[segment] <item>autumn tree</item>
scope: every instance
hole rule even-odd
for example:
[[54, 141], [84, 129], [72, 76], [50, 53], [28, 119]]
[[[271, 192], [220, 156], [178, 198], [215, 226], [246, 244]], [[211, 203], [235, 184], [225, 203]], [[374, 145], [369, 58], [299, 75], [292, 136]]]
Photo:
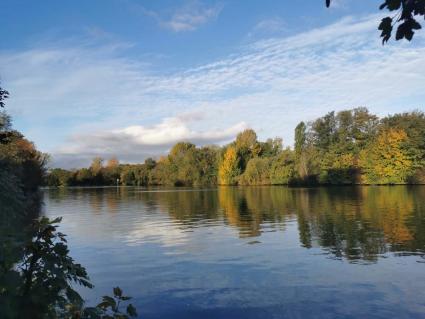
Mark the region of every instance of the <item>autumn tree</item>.
[[122, 185], [131, 186], [135, 186], [137, 185], [134, 167], [133, 167], [129, 165], [124, 165], [126, 166], [123, 166], [120, 172], [120, 181]]
[[112, 185], [118, 182], [116, 181], [119, 180], [120, 176], [119, 166], [119, 162], [116, 157], [112, 157], [107, 161], [105, 166], [103, 169], [103, 174], [104, 182]]
[[411, 112], [407, 112], [388, 116], [382, 119], [382, 124], [386, 129], [395, 128], [403, 130], [406, 132], [407, 136], [406, 146], [410, 151], [416, 162], [420, 162], [420, 164], [424, 164], [423, 161], [425, 161], [425, 113], [418, 111]]
[[219, 175], [218, 183], [221, 185], [236, 185], [239, 174], [240, 176], [241, 171], [239, 167], [239, 161], [235, 146], [229, 146], [226, 150], [223, 158], [220, 164], [219, 168], [218, 177]]
[[[425, 114], [418, 111], [387, 116], [381, 120], [375, 115], [371, 114], [364, 106], [352, 109], [335, 112], [331, 112], [308, 123], [300, 122], [295, 129], [295, 138], [294, 151], [288, 148], [284, 150], [281, 138], [268, 139], [264, 142], [258, 140], [255, 131], [248, 129], [238, 134], [235, 141], [224, 147], [214, 146], [198, 147], [192, 143], [180, 142], [173, 146], [167, 156], [163, 156], [157, 161], [149, 158], [142, 164], [130, 164], [120, 165], [116, 159], [109, 160], [104, 167], [101, 159], [95, 159], [91, 167], [72, 171], [51, 171], [51, 176], [47, 180], [51, 186], [61, 185], [60, 176], [71, 176], [65, 183], [69, 185], [115, 185], [116, 178], [120, 178], [123, 185], [145, 186], [152, 185], [184, 185], [189, 186], [222, 184], [229, 185], [302, 184], [306, 185], [325, 184], [390, 183], [425, 183]], [[386, 152], [398, 160], [394, 145], [400, 145], [400, 160], [406, 165], [394, 167], [392, 172], [402, 178], [376, 177], [375, 162], [384, 165], [382, 159], [378, 161], [379, 156], [385, 157]], [[393, 133], [385, 135], [391, 129], [404, 132], [406, 136], [402, 138], [399, 144], [394, 142]], [[393, 147], [378, 154], [377, 142], [383, 140]], [[10, 121], [5, 116], [0, 134], [7, 131], [6, 127], [10, 127]], [[410, 168], [408, 176], [401, 171], [406, 167]]]
[[95, 175], [100, 173], [103, 167], [103, 164], [104, 160], [100, 157], [94, 157], [90, 166], [90, 168], [91, 172]]
[[405, 146], [414, 164], [415, 172], [410, 181], [411, 182], [425, 184], [425, 113], [420, 111], [415, 111], [411, 112], [407, 112], [388, 116], [382, 119], [382, 124], [386, 129], [393, 128], [401, 129], [405, 131], [407, 135], [407, 139], [405, 143]]
[[408, 137], [405, 131], [401, 129], [394, 129], [390, 128], [381, 132], [374, 142], [369, 145], [366, 149], [361, 152], [359, 161], [363, 172], [363, 182], [370, 184], [399, 184], [406, 183], [408, 179], [413, 173], [413, 161], [406, 148], [405, 143]]
[[102, 173], [103, 168], [103, 164], [104, 160], [100, 157], [95, 157], [93, 159], [89, 169], [92, 176], [92, 185], [102, 185], [104, 181], [103, 180], [103, 171]]

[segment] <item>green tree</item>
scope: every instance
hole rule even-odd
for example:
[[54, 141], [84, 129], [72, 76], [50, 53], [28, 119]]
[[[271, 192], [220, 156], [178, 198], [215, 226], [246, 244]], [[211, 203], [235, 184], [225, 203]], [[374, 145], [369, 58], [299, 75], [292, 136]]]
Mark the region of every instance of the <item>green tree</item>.
[[241, 175], [239, 180], [239, 184], [244, 185], [270, 185], [270, 172], [271, 158], [264, 158], [256, 157], [251, 159], [250, 159], [243, 174]]
[[171, 174], [169, 162], [167, 157], [161, 157], [157, 162], [155, 167], [152, 171], [152, 173], [150, 179], [150, 184], [153, 185], [173, 185], [174, 179], [175, 178], [170, 178]]
[[306, 178], [309, 173], [307, 159], [305, 151], [306, 145], [306, 131], [307, 127], [304, 122], [300, 122], [295, 129], [295, 142], [294, 146], [295, 154], [296, 167], [298, 174], [302, 179]]
[[354, 149], [354, 153], [358, 154], [360, 150], [364, 149], [368, 143], [374, 139], [378, 131], [378, 127], [379, 121], [377, 116], [370, 113], [367, 108], [363, 107], [359, 107], [351, 110], [353, 123], [351, 127], [351, 136], [347, 137], [353, 140], [355, 144]]
[[253, 129], [247, 129], [242, 132], [238, 134], [236, 138], [235, 145], [236, 151], [239, 158], [239, 167], [242, 172], [244, 171], [247, 164], [250, 159], [259, 155], [261, 151], [261, 147], [257, 140], [257, 135]]
[[103, 168], [103, 159], [99, 157], [94, 157], [90, 166], [90, 169], [94, 176], [95, 175], [100, 174]]
[[100, 157], [97, 157], [93, 158], [92, 162], [89, 168], [91, 175], [92, 175], [91, 180], [91, 185], [101, 185], [104, 183], [103, 176], [103, 164], [104, 160]]
[[47, 172], [46, 181], [47, 186], [56, 187], [72, 186], [72, 174], [70, 171], [58, 168], [55, 168]]
[[104, 180], [103, 182], [108, 185], [115, 185], [119, 179], [120, 177], [120, 171], [119, 162], [117, 158], [115, 157], [111, 157], [107, 162], [105, 166], [102, 171], [103, 171], [103, 176]]
[[168, 156], [168, 164], [170, 168], [171, 178], [173, 185], [194, 185], [199, 178], [199, 172], [197, 169], [197, 150], [195, 145], [191, 143], [181, 142], [173, 146]]
[[335, 141], [336, 135], [336, 128], [337, 124], [335, 116], [335, 112], [331, 112], [322, 117], [317, 119], [311, 124], [312, 130], [312, 139], [315, 146], [320, 150], [326, 152], [329, 148]]
[[286, 185], [290, 184], [293, 180], [295, 176], [295, 154], [290, 149], [286, 149], [281, 153], [273, 158], [270, 167], [270, 184], [275, 185]]
[[198, 171], [196, 183], [198, 185], [213, 185], [217, 184], [218, 166], [218, 148], [213, 146], [206, 146], [208, 147], [203, 147], [197, 150], [197, 161], [196, 165]]
[[75, 185], [82, 186], [92, 185], [96, 185], [95, 183], [95, 179], [91, 170], [87, 168], [83, 168], [74, 172], [74, 177]]
[[300, 158], [305, 146], [306, 140], [306, 126], [304, 122], [301, 122], [296, 126], [295, 131], [295, 146], [294, 144], [295, 153], [297, 158]]
[[156, 161], [155, 160], [151, 158], [147, 158], [144, 162], [144, 163], [148, 170], [152, 170], [156, 165]]
[[264, 157], [272, 157], [277, 155], [281, 152], [282, 152], [283, 147], [283, 143], [282, 138], [277, 137], [273, 139], [270, 138], [265, 141], [267, 142], [258, 142], [260, 149], [260, 151], [259, 156]]
[[133, 186], [137, 185], [136, 180], [135, 173], [133, 167], [129, 165], [125, 165], [122, 169], [120, 173], [120, 180], [123, 186], [124, 185], [129, 186]]

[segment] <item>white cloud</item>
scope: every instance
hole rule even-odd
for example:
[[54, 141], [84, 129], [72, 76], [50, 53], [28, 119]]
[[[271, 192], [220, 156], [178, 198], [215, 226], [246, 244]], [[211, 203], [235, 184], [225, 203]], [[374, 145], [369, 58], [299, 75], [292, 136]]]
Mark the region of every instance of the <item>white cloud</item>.
[[284, 33], [287, 26], [286, 25], [282, 18], [278, 17], [273, 17], [271, 18], [263, 19], [256, 24], [252, 30], [248, 35], [248, 39], [249, 38], [256, 36], [264, 36], [262, 37], [273, 35], [280, 34]]
[[[117, 156], [122, 160], [126, 162], [140, 162], [149, 157], [156, 157], [160, 154], [166, 153], [175, 143], [183, 141], [189, 141], [198, 145], [207, 145], [227, 142], [231, 140], [241, 131], [247, 128], [247, 124], [242, 122], [224, 129], [211, 128], [207, 130], [201, 131], [192, 130], [187, 126], [191, 122], [201, 120], [203, 117], [196, 113], [186, 113], [178, 117], [170, 118], [165, 118], [161, 123], [150, 126], [135, 125], [109, 131], [105, 131], [87, 132], [83, 134], [75, 134], [66, 146], [59, 149], [56, 153], [56, 161], [53, 162], [53, 166], [65, 164], [70, 167], [77, 167], [83, 165], [87, 165], [91, 159], [96, 156], [108, 157]], [[57, 159], [60, 159], [59, 164]]]
[[[154, 71], [156, 67], [124, 56], [125, 45], [115, 43], [99, 47], [70, 46], [40, 47], [25, 51], [0, 53], [1, 72], [5, 85], [12, 94], [8, 107], [16, 117], [29, 123], [30, 129], [23, 128], [45, 150], [59, 155], [58, 145], [65, 144], [68, 154], [81, 152], [88, 156], [90, 146], [106, 155], [113, 151], [122, 159], [135, 157], [134, 148], [142, 154], [157, 154], [165, 150], [165, 144], [182, 139], [204, 142], [208, 141], [219, 142], [225, 138], [214, 136], [244, 121], [258, 131], [261, 138], [282, 136], [288, 144], [292, 144], [293, 130], [298, 121], [312, 119], [329, 111], [365, 105], [382, 116], [392, 112], [424, 107], [425, 94], [422, 87], [425, 82], [425, 43], [423, 33], [417, 32], [413, 43], [394, 42], [382, 47], [376, 27], [380, 16], [370, 16], [361, 18], [346, 18], [334, 24], [290, 37], [275, 38], [256, 42], [236, 50], [235, 54], [214, 62], [165, 75]], [[201, 113], [204, 117], [189, 121], [182, 119]], [[80, 137], [66, 142], [65, 137], [76, 134]]]
[[347, 9], [348, 7], [348, 5], [347, 0], [332, 0], [330, 8], [333, 9]]
[[193, 31], [212, 20], [216, 19], [224, 7], [221, 3], [214, 6], [208, 6], [197, 0], [188, 2], [183, 6], [174, 11], [168, 18], [158, 13], [141, 6], [136, 6], [142, 13], [155, 19], [159, 25], [165, 28], [176, 32]]

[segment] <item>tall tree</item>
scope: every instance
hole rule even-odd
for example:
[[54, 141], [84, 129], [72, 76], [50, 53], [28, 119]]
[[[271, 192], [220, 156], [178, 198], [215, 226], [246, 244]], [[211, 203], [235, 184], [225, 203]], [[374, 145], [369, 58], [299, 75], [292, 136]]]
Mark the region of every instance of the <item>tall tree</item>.
[[259, 155], [261, 151], [261, 147], [257, 140], [257, 135], [253, 129], [247, 129], [237, 135], [235, 143], [236, 151], [239, 158], [239, 167], [241, 171], [244, 171], [249, 160], [254, 157]]
[[103, 159], [100, 157], [94, 157], [90, 166], [90, 169], [94, 175], [99, 174], [101, 171], [103, 167]]
[[314, 121], [312, 124], [313, 141], [316, 147], [317, 147], [322, 151], [327, 151], [331, 145], [335, 140], [336, 134], [335, 136], [336, 130], [336, 123], [335, 112], [332, 111], [320, 118]]
[[306, 136], [306, 131], [307, 127], [304, 122], [300, 122], [295, 129], [295, 143], [294, 147], [295, 151], [295, 163], [298, 174], [303, 180], [308, 174], [308, 169], [307, 158], [305, 153], [306, 141], [307, 141]]
[[219, 184], [224, 185], [233, 185], [237, 183], [238, 176], [240, 175], [241, 171], [239, 167], [239, 159], [236, 150], [235, 146], [229, 146], [225, 152], [221, 163], [219, 167]]
[[191, 143], [184, 142], [180, 142], [173, 146], [168, 156], [168, 162], [170, 166], [170, 177], [172, 180], [172, 184], [177, 185], [187, 185], [189, 186], [195, 184], [199, 177], [197, 166], [198, 162], [196, 157], [197, 150], [195, 145]]
[[306, 126], [304, 122], [301, 122], [296, 126], [295, 131], [295, 143], [294, 147], [296, 156], [299, 159], [305, 146], [306, 140]]

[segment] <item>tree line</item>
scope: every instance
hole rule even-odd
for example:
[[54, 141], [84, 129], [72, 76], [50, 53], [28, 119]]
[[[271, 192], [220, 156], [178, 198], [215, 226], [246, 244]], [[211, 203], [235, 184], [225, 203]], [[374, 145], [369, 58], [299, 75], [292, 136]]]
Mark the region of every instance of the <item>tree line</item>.
[[311, 122], [300, 122], [295, 129], [295, 141], [293, 149], [284, 146], [281, 138], [268, 139], [260, 142], [255, 131], [248, 129], [238, 134], [233, 142], [221, 147], [213, 145], [200, 147], [188, 142], [180, 142], [173, 146], [168, 155], [156, 159], [148, 158], [141, 164], [120, 164], [116, 157], [105, 162], [100, 157], [94, 158], [89, 168], [69, 170], [56, 168], [49, 171], [46, 181], [47, 186], [88, 186], [111, 185], [145, 186], [154, 185], [181, 186], [222, 185], [322, 185], [367, 184], [425, 184], [425, 113], [416, 111], [390, 115], [380, 119], [365, 108], [361, 107], [337, 112], [331, 112]]

